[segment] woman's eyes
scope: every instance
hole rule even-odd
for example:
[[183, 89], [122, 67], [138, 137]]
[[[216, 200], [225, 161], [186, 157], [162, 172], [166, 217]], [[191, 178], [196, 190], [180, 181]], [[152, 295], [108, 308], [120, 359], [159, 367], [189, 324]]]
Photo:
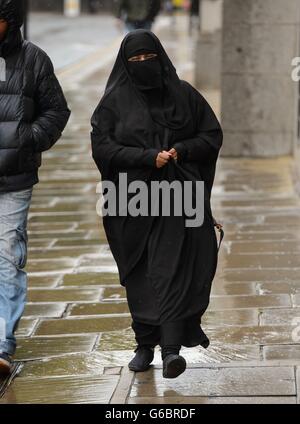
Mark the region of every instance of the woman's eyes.
[[134, 57], [128, 60], [131, 61], [136, 61], [136, 62], [152, 59], [157, 57], [157, 55], [151, 55], [147, 56], [140, 57]]

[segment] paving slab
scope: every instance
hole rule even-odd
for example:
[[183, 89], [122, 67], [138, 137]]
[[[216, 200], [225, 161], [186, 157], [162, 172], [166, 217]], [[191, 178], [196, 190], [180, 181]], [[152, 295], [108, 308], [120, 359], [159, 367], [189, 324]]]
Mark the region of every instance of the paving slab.
[[154, 369], [136, 375], [130, 394], [130, 398], [136, 398], [148, 396], [153, 397], [162, 397], [169, 398], [183, 396], [207, 396], [205, 397], [218, 396], [238, 397], [253, 396], [257, 397], [266, 396], [296, 396], [295, 371], [293, 367], [250, 367], [248, 368], [221, 368], [217, 369], [197, 368], [187, 370], [184, 375], [179, 376], [176, 380], [170, 380], [162, 378], [162, 369]]
[[102, 375], [100, 376], [73, 377], [45, 378], [16, 378], [5, 394], [0, 400], [0, 404], [10, 403], [25, 404], [108, 404], [118, 382], [119, 377], [116, 375]]
[[110, 273], [102, 273], [100, 272], [94, 273], [77, 273], [72, 274], [72, 273], [64, 275], [62, 280], [61, 285], [66, 286], [81, 286], [79, 287], [88, 286], [96, 286], [119, 285], [119, 279], [118, 274]]
[[[256, 288], [258, 293], [263, 294], [296, 294], [300, 293], [300, 287], [299, 280], [295, 280], [297, 281], [283, 282], [259, 283], [256, 284]], [[295, 298], [291, 298], [294, 300], [294, 305], [297, 301], [297, 298], [293, 297]]]
[[96, 289], [62, 288], [55, 288], [51, 289], [30, 289], [28, 292], [28, 302], [65, 302], [88, 301], [95, 301], [100, 299], [102, 293], [101, 289], [95, 288]]
[[293, 305], [296, 306], [300, 307], [300, 293], [296, 294], [295, 294], [292, 299], [293, 299]]
[[256, 344], [260, 345], [269, 344], [289, 344], [293, 343], [293, 338], [292, 327], [283, 325], [273, 326], [265, 326], [245, 326], [241, 327], [237, 326], [228, 326], [223, 328], [217, 327], [204, 327], [204, 329], [210, 339], [223, 343], [240, 344]]
[[126, 292], [125, 288], [121, 287], [117, 287], [119, 288], [106, 288], [103, 293], [102, 298], [104, 300], [117, 300], [126, 299]]
[[297, 394], [297, 404], [300, 404], [300, 395], [299, 391], [300, 383], [300, 367], [297, 367], [296, 375], [296, 379], [298, 391]]
[[283, 307], [291, 306], [291, 298], [289, 294], [282, 294], [278, 295], [271, 295], [263, 296], [265, 295], [250, 296], [252, 295], [244, 296], [233, 295], [231, 296], [212, 296], [210, 306], [210, 310], [236, 309], [266, 308]]
[[31, 336], [38, 322], [38, 319], [30, 318], [23, 317], [19, 323], [16, 333], [16, 336], [19, 337], [27, 337]]
[[296, 326], [297, 322], [300, 326], [300, 308], [294, 308], [284, 309], [286, 308], [280, 309], [275, 308], [270, 310], [262, 310], [260, 316], [260, 321], [261, 325], [277, 325]]
[[284, 252], [287, 253], [291, 253], [300, 252], [300, 240], [295, 241], [264, 241], [256, 242], [258, 241], [238, 242], [232, 242], [230, 248], [230, 252], [233, 254], [237, 253], [238, 255], [240, 252], [247, 253], [280, 253]]
[[87, 354], [92, 351], [97, 339], [97, 335], [89, 334], [87, 335], [76, 336], [50, 337], [42, 337], [20, 338], [19, 337], [16, 355], [16, 360], [21, 361], [27, 360], [28, 361], [59, 356], [74, 353], [79, 353], [83, 352]]
[[50, 303], [51, 302], [47, 303], [27, 303], [24, 313], [24, 317], [35, 317], [54, 318], [58, 318], [62, 317], [67, 308], [67, 303], [60, 302], [56, 302]]
[[44, 260], [49, 259], [49, 260], [65, 258], [64, 259], [72, 258], [76, 255], [84, 255], [95, 254], [99, 253], [99, 246], [75, 246], [73, 247], [71, 246], [67, 248], [56, 248], [52, 247], [47, 249], [30, 249], [28, 257], [29, 261], [32, 260]]
[[127, 302], [119, 302], [114, 302], [91, 303], [79, 304], [74, 304], [70, 306], [69, 312], [68, 316], [85, 316], [96, 315], [98, 316], [110, 314], [128, 314], [130, 311]]
[[218, 273], [219, 278], [226, 282], [232, 282], [236, 281], [238, 282], [245, 281], [268, 282], [272, 282], [276, 281], [285, 282], [293, 281], [297, 280], [300, 281], [300, 265], [295, 269], [290, 268], [280, 269], [275, 269], [271, 267], [267, 269], [233, 269], [219, 268]]
[[262, 349], [263, 356], [264, 360], [268, 361], [269, 360], [287, 360], [294, 361], [294, 363], [299, 364], [300, 362], [300, 339], [298, 343], [296, 343], [288, 345], [281, 345], [263, 346]]
[[74, 376], [91, 376], [102, 375], [104, 372], [104, 367], [101, 359], [95, 354], [73, 354], [52, 358], [46, 358], [39, 361], [31, 361], [26, 363], [17, 378], [38, 378], [51, 377]]
[[[237, 283], [237, 282], [233, 283], [219, 284], [219, 282], [215, 281], [214, 281], [212, 285], [212, 289], [211, 294], [214, 295], [253, 295], [258, 294], [257, 289], [257, 283], [253, 282], [241, 282]], [[281, 292], [277, 292], [276, 294], [281, 293], [289, 293], [289, 291], [283, 292], [285, 291]]]
[[59, 279], [59, 275], [53, 276], [45, 275], [47, 276], [38, 276], [30, 274], [28, 278], [28, 287], [31, 288], [54, 288], [58, 283]]
[[298, 399], [294, 396], [282, 396], [278, 397], [270, 396], [258, 397], [254, 396], [244, 397], [243, 396], [237, 397], [224, 397], [202, 396], [204, 397], [187, 396], [181, 397], [183, 396], [174, 396], [170, 397], [146, 397], [130, 398], [127, 403], [130, 404], [228, 404], [232, 405], [245, 404], [267, 405], [274, 404], [296, 404]]
[[35, 331], [35, 335], [48, 335], [71, 334], [98, 333], [105, 331], [121, 329], [127, 328], [131, 324], [132, 320], [130, 317], [102, 317], [98, 318], [97, 317], [93, 318], [75, 318], [77, 319], [70, 318], [59, 320], [45, 320], [40, 322]]

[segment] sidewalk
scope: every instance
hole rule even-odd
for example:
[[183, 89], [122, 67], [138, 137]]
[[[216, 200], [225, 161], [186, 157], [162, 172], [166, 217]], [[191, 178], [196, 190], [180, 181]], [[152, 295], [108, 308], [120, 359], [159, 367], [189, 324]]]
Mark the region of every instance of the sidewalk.
[[29, 14], [29, 40], [38, 45], [48, 53], [52, 60], [56, 69], [59, 70], [71, 65], [83, 58], [87, 55], [95, 52], [99, 49], [109, 45], [119, 34], [114, 17], [109, 14], [97, 15], [81, 15], [75, 18], [68, 18], [61, 14], [49, 13], [38, 13], [37, 12]]
[[[118, 283], [117, 269], [108, 247], [101, 222], [95, 211], [97, 197], [95, 189], [100, 176], [92, 161], [89, 136], [91, 115], [100, 97], [100, 89], [104, 85], [112, 64], [108, 63], [91, 76], [73, 84], [68, 83], [78, 72], [78, 68], [68, 70], [68, 74], [60, 73], [73, 114], [63, 138], [45, 157], [39, 184], [35, 189], [29, 220], [30, 251], [27, 270], [29, 274], [28, 305], [18, 331], [16, 378], [1, 382], [3, 394], [0, 403], [250, 403], [293, 403], [300, 402], [300, 332], [297, 328], [300, 324], [300, 202], [292, 181], [293, 161], [288, 158], [259, 160], [235, 159], [220, 159], [213, 195], [213, 209], [215, 217], [224, 223], [226, 235], [220, 254], [218, 271], [213, 284], [211, 303], [202, 325], [212, 341], [209, 349], [205, 350], [200, 347], [181, 350], [188, 363], [188, 370], [175, 380], [162, 379], [160, 350], [157, 347], [152, 369], [144, 373], [136, 374], [128, 370], [127, 363], [132, 358], [135, 345], [124, 289]], [[165, 47], [174, 61], [181, 76], [192, 82], [192, 44], [187, 34], [185, 20], [181, 18], [173, 28], [163, 25], [158, 33]], [[219, 93], [202, 92], [218, 113], [219, 105]], [[80, 66], [95, 66], [83, 62]]]

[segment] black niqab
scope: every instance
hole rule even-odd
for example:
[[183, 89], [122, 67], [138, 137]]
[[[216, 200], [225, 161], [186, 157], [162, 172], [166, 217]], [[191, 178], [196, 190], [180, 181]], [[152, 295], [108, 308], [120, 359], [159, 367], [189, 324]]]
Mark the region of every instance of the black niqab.
[[[146, 104], [153, 113], [151, 115], [154, 121], [167, 128], [175, 130], [183, 129], [191, 124], [190, 111], [185, 98], [181, 95], [180, 84], [180, 80], [173, 65], [156, 35], [150, 31], [141, 29], [129, 33], [124, 39], [122, 43], [114, 66], [106, 87], [104, 98], [118, 85], [131, 85], [135, 92], [138, 99]], [[128, 58], [144, 53], [157, 53], [159, 58], [147, 60], [142, 62], [128, 62]], [[145, 69], [145, 72], [139, 71], [139, 75], [143, 74], [142, 81], [144, 84], [150, 75], [148, 86], [137, 84], [130, 71], [132, 69], [133, 74], [136, 74], [136, 70], [141, 68]], [[122, 99], [119, 99], [121, 108], [122, 103]], [[156, 83], [158, 82], [162, 81], [162, 85]], [[154, 80], [154, 84], [150, 83]]]
[[[138, 30], [127, 34], [122, 43], [103, 96], [94, 113], [91, 121], [93, 129], [91, 136], [93, 157], [102, 175], [102, 179], [115, 182], [118, 193], [120, 189], [118, 177], [120, 172], [125, 172], [129, 182], [142, 179], [149, 186], [152, 181], [191, 181], [193, 185], [193, 196], [195, 196], [195, 182], [204, 180], [204, 223], [201, 227], [189, 228], [185, 226], [186, 216], [103, 216], [103, 223], [111, 250], [118, 266], [121, 285], [127, 288], [127, 297], [133, 320], [133, 329], [139, 327], [140, 342], [156, 344], [158, 332], [161, 344], [179, 344], [189, 347], [200, 344], [206, 348], [210, 342], [200, 326], [201, 318], [209, 303], [209, 295], [217, 264], [217, 243], [210, 203], [210, 196], [215, 174], [216, 163], [222, 143], [222, 130], [214, 113], [202, 95], [187, 82], [180, 80], [173, 65], [158, 39], [151, 31]], [[161, 68], [163, 86], [144, 90], [139, 89], [129, 69], [128, 58], [138, 54], [152, 52], [153, 47]], [[162, 168], [156, 168], [156, 157], [161, 150], [167, 150], [173, 147], [179, 152], [180, 160], [176, 162], [172, 160]], [[142, 324], [146, 325], [147, 338], [143, 336]], [[154, 330], [150, 332], [151, 324]]]
[[153, 39], [143, 33], [138, 37], [130, 37], [125, 45], [125, 55], [129, 72], [132, 78], [133, 83], [139, 90], [146, 91], [162, 87], [162, 68], [158, 56], [150, 59], [141, 61], [128, 61], [128, 59], [141, 54], [158, 53]]

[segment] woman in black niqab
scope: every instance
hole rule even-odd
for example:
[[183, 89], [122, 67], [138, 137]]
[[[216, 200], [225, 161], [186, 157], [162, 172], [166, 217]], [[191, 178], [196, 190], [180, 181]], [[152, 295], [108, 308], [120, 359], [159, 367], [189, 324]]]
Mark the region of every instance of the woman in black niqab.
[[[119, 173], [127, 173], [128, 183], [140, 179], [150, 187], [151, 181], [192, 181], [194, 198], [196, 181], [204, 181], [204, 223], [198, 227], [185, 227], [186, 216], [164, 216], [160, 213], [156, 216], [103, 216], [103, 222], [109, 245], [118, 267], [121, 285], [125, 287], [137, 344], [135, 359], [129, 364], [130, 370], [146, 370], [154, 356], [150, 348], [161, 345], [165, 377], [175, 377], [185, 370], [183, 359], [179, 354], [181, 346], [191, 347], [199, 345], [207, 349], [210, 341], [201, 328], [201, 318], [209, 304], [211, 285], [217, 268], [218, 246], [210, 204], [211, 191], [214, 180], [216, 164], [223, 138], [222, 129], [213, 111], [202, 95], [186, 81], [180, 80], [173, 65], [158, 39], [151, 31], [137, 30], [127, 34], [122, 43], [103, 96], [92, 117], [92, 145], [93, 157], [104, 180], [113, 181], [119, 191]], [[173, 367], [166, 368], [174, 358]], [[128, 193], [128, 202], [132, 195]]]

